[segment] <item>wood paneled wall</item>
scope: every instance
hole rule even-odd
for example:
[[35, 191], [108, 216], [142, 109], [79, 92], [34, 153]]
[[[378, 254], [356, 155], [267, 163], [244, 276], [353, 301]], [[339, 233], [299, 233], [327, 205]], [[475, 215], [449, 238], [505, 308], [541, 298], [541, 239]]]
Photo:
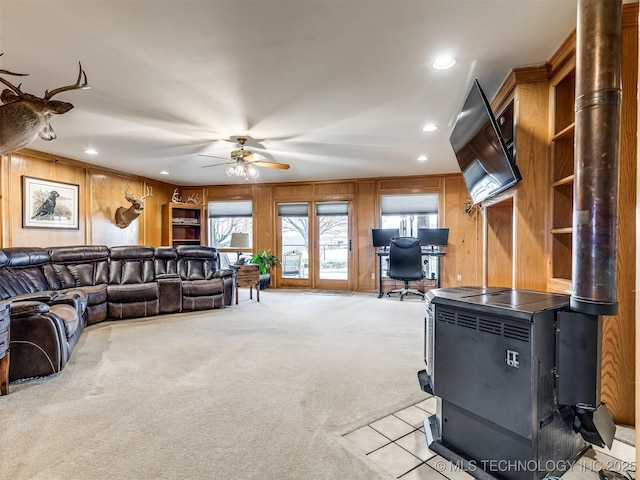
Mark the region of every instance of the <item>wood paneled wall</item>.
[[481, 274], [481, 242], [478, 209], [474, 208], [467, 212], [466, 205], [471, 200], [462, 176], [444, 177], [444, 208], [441, 208], [442, 214], [440, 221], [443, 228], [449, 228], [449, 243], [446, 249], [446, 256], [441, 265], [441, 286], [475, 286], [482, 285]]
[[638, 3], [624, 5], [623, 14], [622, 50], [623, 54], [622, 77], [623, 92], [621, 110], [620, 165], [619, 180], [617, 285], [618, 315], [605, 317], [603, 322], [602, 371], [602, 398], [617, 423], [634, 424], [635, 392], [635, 331], [637, 320], [635, 305], [636, 292], [634, 288], [637, 265], [636, 238], [636, 217], [638, 161], [637, 150], [638, 116]]
[[[42, 247], [66, 245], [101, 244], [109, 246], [120, 245], [161, 245], [161, 206], [170, 201], [174, 186], [152, 180], [98, 168], [75, 160], [25, 149], [18, 152], [2, 156], [1, 172], [2, 176], [1, 204], [2, 218], [1, 246], [37, 246]], [[22, 178], [26, 176], [74, 184], [79, 186], [79, 230], [31, 228], [22, 228]], [[128, 184], [130, 193], [139, 198], [151, 185], [154, 195], [145, 199], [143, 213], [124, 230], [115, 225], [114, 216], [116, 209], [121, 206], [130, 207], [124, 196], [124, 190]]]
[[352, 200], [353, 206], [354, 289], [361, 291], [377, 291], [378, 264], [371, 238], [371, 229], [380, 227], [380, 196], [384, 194], [408, 194], [436, 192], [440, 195], [440, 210], [441, 226], [450, 228], [449, 244], [446, 255], [442, 262], [442, 287], [459, 285], [456, 279], [460, 274], [465, 285], [479, 285], [478, 266], [476, 259], [478, 248], [477, 221], [475, 214], [464, 213], [465, 204], [468, 200], [468, 194], [461, 175], [440, 176], [398, 177], [381, 179], [373, 179], [238, 186], [234, 185], [205, 187], [207, 199], [252, 199], [254, 206], [254, 251], [268, 249], [277, 253], [277, 218], [276, 203], [281, 202], [340, 200]]

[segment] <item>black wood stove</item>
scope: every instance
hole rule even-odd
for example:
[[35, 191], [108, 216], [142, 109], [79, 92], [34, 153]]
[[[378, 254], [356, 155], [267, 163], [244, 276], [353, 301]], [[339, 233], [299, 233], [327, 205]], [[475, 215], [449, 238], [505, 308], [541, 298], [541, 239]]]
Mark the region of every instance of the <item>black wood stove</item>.
[[610, 446], [616, 429], [604, 405], [600, 401], [600, 361], [601, 317], [570, 311], [570, 296], [549, 293], [488, 287], [461, 287], [430, 290], [427, 295], [425, 322], [425, 360], [427, 368], [418, 374], [422, 389], [439, 397], [438, 413], [425, 420], [425, 431], [430, 448], [473, 476], [481, 479], [538, 480], [548, 474], [565, 471], [592, 443]]

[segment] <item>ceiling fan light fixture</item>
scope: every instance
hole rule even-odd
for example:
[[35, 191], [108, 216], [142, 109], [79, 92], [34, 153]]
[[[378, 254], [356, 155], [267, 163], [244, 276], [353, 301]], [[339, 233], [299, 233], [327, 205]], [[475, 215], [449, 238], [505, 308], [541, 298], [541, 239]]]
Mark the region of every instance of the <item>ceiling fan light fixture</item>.
[[[231, 161], [219, 164], [206, 165], [201, 168], [222, 165], [229, 165], [225, 170], [227, 177], [237, 176], [247, 181], [257, 178], [259, 175], [259, 167], [273, 168], [286, 170], [291, 167], [287, 164], [267, 161], [263, 155], [254, 153], [244, 149], [244, 145], [246, 141], [246, 137], [237, 137], [236, 141], [240, 146], [240, 148], [231, 152]], [[199, 155], [215, 158], [223, 158], [210, 155], [200, 154]]]

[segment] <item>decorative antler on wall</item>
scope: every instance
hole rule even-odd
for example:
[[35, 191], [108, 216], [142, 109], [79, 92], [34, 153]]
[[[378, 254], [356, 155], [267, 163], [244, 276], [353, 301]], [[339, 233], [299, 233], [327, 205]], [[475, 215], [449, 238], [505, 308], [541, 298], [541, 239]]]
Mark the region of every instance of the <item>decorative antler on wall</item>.
[[127, 184], [124, 194], [126, 200], [132, 204], [129, 208], [121, 207], [118, 208], [115, 213], [115, 223], [120, 228], [125, 228], [142, 213], [144, 207], [143, 206], [144, 199], [152, 195], [152, 187], [147, 185], [147, 194], [142, 196], [138, 201], [130, 194], [128, 192], [129, 185]]
[[[70, 90], [90, 88], [87, 82], [86, 74], [79, 63], [79, 71], [78, 78], [75, 84], [57, 88], [51, 91], [46, 91], [43, 98], [23, 92], [20, 83], [17, 87], [4, 78], [0, 77], [0, 82], [9, 87], [0, 93], [0, 100], [4, 103], [0, 107], [0, 154], [9, 153], [25, 147], [39, 135], [43, 140], [49, 141], [57, 138], [50, 123], [51, 114], [62, 114], [74, 108], [71, 103], [53, 100], [50, 99], [59, 93]], [[0, 70], [0, 75], [25, 76], [29, 74], [14, 73], [6, 70]]]
[[191, 194], [184, 203], [189, 204], [199, 204], [199, 195], [196, 191], [195, 193]]
[[177, 187], [173, 193], [171, 203], [188, 204], [196, 204], [196, 205], [200, 203], [199, 196], [197, 192], [192, 193], [184, 202], [182, 196], [179, 192]]

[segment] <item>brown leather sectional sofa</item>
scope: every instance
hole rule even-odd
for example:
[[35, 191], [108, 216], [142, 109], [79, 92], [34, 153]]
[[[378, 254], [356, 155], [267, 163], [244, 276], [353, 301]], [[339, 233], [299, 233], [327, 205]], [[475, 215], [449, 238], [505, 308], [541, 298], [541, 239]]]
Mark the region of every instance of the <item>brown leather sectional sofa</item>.
[[58, 373], [66, 364], [85, 326], [103, 321], [143, 317], [177, 312], [221, 308], [232, 304], [233, 286], [232, 270], [220, 269], [219, 255], [214, 248], [199, 246], [162, 247], [136, 246], [122, 246], [110, 247], [93, 245], [43, 248], [34, 247], [0, 249], [0, 300], [11, 300], [10, 381]]

